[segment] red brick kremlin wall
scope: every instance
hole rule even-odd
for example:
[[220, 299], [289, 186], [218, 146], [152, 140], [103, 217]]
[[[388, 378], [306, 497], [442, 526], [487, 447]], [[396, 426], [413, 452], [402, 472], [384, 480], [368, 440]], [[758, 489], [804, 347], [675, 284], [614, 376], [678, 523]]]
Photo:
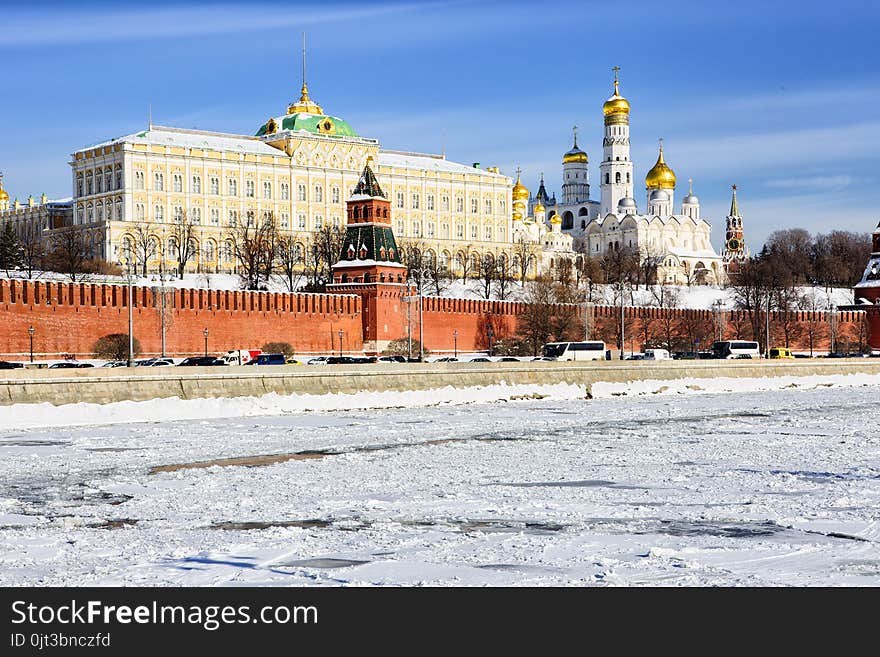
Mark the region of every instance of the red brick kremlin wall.
[[[203, 353], [205, 327], [209, 330], [209, 353], [216, 354], [232, 349], [257, 348], [270, 341], [290, 342], [298, 353], [338, 353], [340, 329], [343, 333], [343, 352], [359, 352], [363, 349], [362, 300], [356, 295], [271, 293], [188, 289], [166, 291], [166, 354], [179, 356]], [[35, 327], [34, 348], [36, 358], [60, 358], [64, 353], [87, 359], [96, 340], [109, 333], [127, 333], [127, 286], [121, 285], [81, 284], [0, 280], [0, 359], [23, 359], [29, 352], [28, 326]], [[432, 352], [453, 352], [456, 329], [458, 352], [487, 349], [489, 325], [493, 326], [493, 344], [514, 336], [524, 303], [425, 297], [423, 301], [423, 329], [425, 346]], [[700, 349], [707, 349], [717, 334], [716, 315], [710, 310], [668, 310], [630, 307], [626, 309], [626, 349], [641, 350], [645, 336], [661, 337], [667, 324], [674, 324], [673, 335], [697, 337]], [[829, 351], [830, 319], [828, 313], [791, 312], [786, 322], [778, 313], [771, 313], [771, 344], [785, 346], [788, 331], [788, 344], [797, 351], [809, 351], [811, 338], [814, 353]], [[146, 355], [160, 353], [160, 299], [149, 287], [135, 287], [134, 332]], [[840, 312], [835, 315], [838, 351], [854, 350], [867, 340], [867, 323], [862, 312]], [[615, 345], [620, 309], [607, 306], [592, 308], [591, 337]], [[746, 312], [734, 311], [720, 313], [722, 333], [726, 339], [751, 339], [751, 325]], [[388, 339], [406, 336], [405, 302], [393, 320], [371, 319], [390, 326]], [[412, 337], [418, 338], [418, 304], [412, 303]], [[582, 339], [583, 326], [579, 322], [568, 339]]]
[[[267, 342], [289, 342], [298, 353], [334, 353], [339, 351], [339, 331], [343, 330], [342, 345], [345, 352], [360, 352], [363, 348], [360, 298], [352, 295], [296, 294], [186, 289], [165, 292], [166, 354], [178, 356], [203, 354], [204, 348], [204, 328], [209, 330], [208, 353], [216, 354], [235, 349], [259, 348]], [[103, 335], [128, 332], [127, 285], [112, 285], [0, 280], [0, 358], [20, 359], [29, 356], [29, 327], [34, 326], [34, 358], [58, 358], [71, 353], [80, 359], [89, 357], [95, 341]], [[147, 287], [134, 287], [133, 325], [135, 337], [140, 341], [144, 355], [157, 355], [161, 349], [161, 296]]]

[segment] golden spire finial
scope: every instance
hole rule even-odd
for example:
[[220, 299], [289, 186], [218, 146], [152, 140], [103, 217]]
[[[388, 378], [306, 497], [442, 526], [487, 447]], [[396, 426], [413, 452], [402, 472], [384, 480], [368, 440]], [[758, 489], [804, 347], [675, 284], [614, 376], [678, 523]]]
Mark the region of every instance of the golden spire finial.
[[689, 185], [689, 195], [693, 195], [693, 179], [691, 178], [688, 179]]
[[304, 31], [302, 34], [302, 79], [301, 94], [298, 102], [289, 105], [287, 113], [292, 114], [300, 112], [310, 114], [323, 115], [323, 110], [319, 105], [310, 99], [307, 86], [306, 49], [306, 35]]
[[574, 147], [577, 148], [577, 125], [573, 125], [572, 129], [573, 131], [573, 135]]
[[620, 67], [615, 65], [612, 69], [614, 73], [614, 94], [619, 96], [619, 75]]

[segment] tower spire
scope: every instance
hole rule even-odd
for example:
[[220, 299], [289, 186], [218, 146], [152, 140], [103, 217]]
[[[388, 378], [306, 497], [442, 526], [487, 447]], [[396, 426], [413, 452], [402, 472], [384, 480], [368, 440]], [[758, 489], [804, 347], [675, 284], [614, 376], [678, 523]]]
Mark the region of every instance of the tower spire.
[[302, 32], [302, 79], [301, 94], [298, 101], [289, 105], [287, 113], [292, 114], [300, 112], [310, 114], [323, 115], [323, 110], [319, 105], [310, 99], [307, 84], [307, 63], [306, 40], [306, 33]]
[[612, 69], [614, 73], [614, 94], [619, 96], [619, 71], [621, 70], [619, 66], [615, 65]]
[[572, 126], [573, 134], [574, 147], [577, 148], [577, 125]]
[[740, 216], [736, 194], [737, 186], [736, 184], [732, 184], [732, 197], [730, 209], [729, 216], [734, 217], [738, 217]]
[[691, 178], [688, 179], [689, 185], [689, 195], [693, 195], [693, 179]]

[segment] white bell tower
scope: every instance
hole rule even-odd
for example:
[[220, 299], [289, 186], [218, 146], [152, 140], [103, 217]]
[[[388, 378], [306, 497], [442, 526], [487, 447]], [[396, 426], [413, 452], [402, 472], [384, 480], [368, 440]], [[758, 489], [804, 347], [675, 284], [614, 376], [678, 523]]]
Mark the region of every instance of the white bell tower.
[[632, 197], [633, 183], [633, 166], [630, 157], [629, 117], [630, 106], [627, 100], [620, 95], [618, 75], [620, 68], [616, 66], [612, 69], [614, 73], [614, 94], [603, 104], [604, 123], [603, 158], [600, 166], [601, 216], [616, 212], [620, 200]]

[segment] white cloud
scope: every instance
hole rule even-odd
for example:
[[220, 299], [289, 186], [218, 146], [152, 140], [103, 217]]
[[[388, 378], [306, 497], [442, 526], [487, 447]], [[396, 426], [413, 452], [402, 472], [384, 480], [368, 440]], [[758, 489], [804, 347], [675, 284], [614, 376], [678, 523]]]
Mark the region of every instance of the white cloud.
[[830, 176], [802, 176], [768, 180], [763, 183], [765, 187], [773, 189], [793, 190], [798, 189], [808, 190], [808, 189], [833, 191], [840, 190], [858, 183], [868, 182], [868, 179], [862, 178], [858, 178], [848, 175], [834, 175]]

